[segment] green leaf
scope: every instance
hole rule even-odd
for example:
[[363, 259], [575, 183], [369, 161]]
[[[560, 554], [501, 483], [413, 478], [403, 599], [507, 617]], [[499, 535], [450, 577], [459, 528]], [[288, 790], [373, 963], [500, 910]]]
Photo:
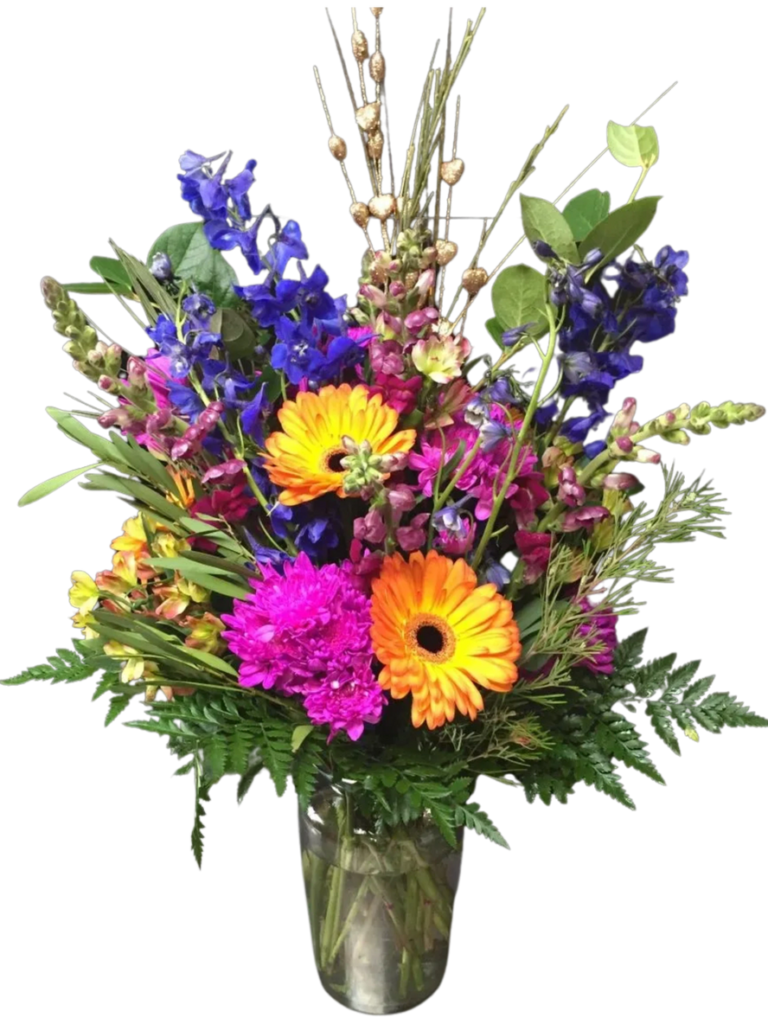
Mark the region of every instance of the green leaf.
[[[278, 400], [283, 392], [283, 387], [285, 383], [285, 378], [283, 374], [268, 365], [263, 371], [259, 379], [259, 383], [266, 385], [266, 394], [269, 401], [274, 402]], [[265, 344], [264, 339], [260, 343]]]
[[505, 848], [510, 849], [509, 844], [493, 823], [487, 814], [481, 809], [477, 803], [456, 807], [455, 817], [457, 826], [464, 825]]
[[111, 724], [127, 707], [131, 699], [131, 695], [117, 695], [110, 698], [109, 708], [105, 720], [105, 726]]
[[285, 791], [292, 764], [291, 737], [292, 731], [287, 723], [272, 721], [264, 721], [261, 725], [260, 733], [257, 739], [260, 755], [272, 778], [278, 796], [282, 796]]
[[110, 257], [105, 257], [95, 256], [90, 261], [90, 268], [96, 273], [103, 278], [105, 282], [109, 282], [123, 289], [130, 294], [132, 290], [132, 284], [129, 276], [120, 260]]
[[495, 317], [486, 321], [485, 326], [495, 343], [501, 347], [503, 347], [502, 338], [504, 331], [498, 319]]
[[541, 240], [548, 244], [560, 258], [572, 263], [579, 263], [579, 254], [573, 234], [568, 222], [562, 213], [549, 201], [539, 198], [521, 195], [521, 204], [523, 225], [526, 236], [531, 243]]
[[250, 788], [252, 783], [264, 766], [263, 762], [257, 761], [243, 774], [239, 781], [237, 789], [237, 800], [240, 804], [247, 794]]
[[228, 757], [227, 742], [220, 733], [213, 733], [206, 741], [203, 747], [204, 759], [204, 764], [206, 779], [212, 783], [219, 780], [226, 772]]
[[521, 607], [515, 606], [515, 618], [520, 632], [520, 636], [523, 637], [529, 633], [535, 631], [543, 616], [543, 601], [541, 597], [535, 597]]
[[105, 438], [92, 432], [72, 414], [54, 407], [47, 407], [46, 412], [54, 419], [61, 430], [74, 440], [88, 448], [102, 461], [123, 468], [125, 464], [122, 457], [116, 447]]
[[158, 251], [168, 255], [175, 275], [186, 280], [192, 280], [199, 290], [210, 296], [217, 306], [230, 305], [238, 300], [232, 291], [232, 285], [238, 282], [235, 272], [218, 250], [212, 248], [206, 239], [202, 222], [178, 224], [164, 231], [149, 250], [148, 263]]
[[80, 475], [101, 465], [100, 461], [83, 467], [65, 472], [35, 486], [25, 493], [18, 501], [18, 506], [26, 506], [40, 499], [57, 490]]
[[599, 249], [603, 255], [600, 266], [614, 259], [636, 242], [646, 230], [654, 218], [660, 197], [645, 197], [620, 207], [613, 211], [601, 222], [594, 227], [579, 245], [580, 258], [585, 257], [591, 250]]
[[58, 649], [56, 655], [48, 658], [47, 663], [31, 667], [14, 677], [0, 681], [0, 685], [20, 685], [33, 680], [42, 680], [49, 681], [54, 684], [60, 682], [74, 682], [93, 676], [97, 669], [91, 658], [87, 659], [67, 650]]
[[545, 310], [548, 294], [546, 277], [535, 269], [523, 264], [519, 264], [505, 269], [498, 274], [492, 287], [492, 302], [496, 320], [504, 332], [531, 322], [538, 325], [530, 330], [533, 337], [539, 336], [547, 329], [545, 319]]
[[569, 226], [577, 243], [585, 238], [594, 227], [607, 217], [610, 207], [610, 194], [596, 189], [591, 189], [572, 198], [564, 208], [563, 215]]
[[254, 738], [253, 731], [249, 728], [238, 727], [231, 735], [229, 743], [229, 761], [233, 772], [239, 775], [245, 774], [249, 766], [250, 757], [254, 744]]
[[172, 520], [179, 520], [184, 514], [184, 510], [166, 499], [152, 488], [129, 477], [120, 477], [113, 474], [101, 472], [88, 474], [86, 483], [80, 485], [86, 489], [91, 490], [112, 490], [138, 500], [149, 508]]
[[616, 673], [620, 676], [624, 671], [637, 667], [640, 663], [647, 634], [647, 627], [630, 635], [619, 644], [614, 654], [614, 666]]
[[218, 569], [222, 571], [226, 570], [230, 575], [234, 575], [236, 578], [241, 577], [247, 580], [259, 578], [259, 574], [248, 568], [243, 564], [210, 553], [190, 550], [186, 552], [184, 556], [188, 561], [192, 561]]
[[461, 439], [454, 453], [442, 468], [441, 477], [441, 482], [448, 483], [466, 455], [467, 443], [465, 439]]
[[175, 571], [179, 571], [183, 575], [188, 571], [199, 573], [208, 573], [208, 574], [229, 576], [233, 575], [232, 570], [215, 565], [211, 565], [204, 569], [195, 561], [182, 556], [174, 557], [155, 557], [144, 560], [153, 567], [163, 568]]
[[243, 550], [234, 538], [220, 530], [211, 523], [203, 519], [194, 519], [183, 515], [179, 520], [179, 526], [189, 533], [204, 537], [214, 542], [220, 547], [237, 554], [242, 554]]
[[314, 726], [310, 724], [303, 724], [295, 727], [292, 734], [291, 747], [293, 753], [296, 753], [310, 734], [314, 731]]
[[123, 289], [115, 285], [110, 285], [104, 282], [74, 282], [62, 286], [68, 293], [87, 294], [112, 294], [116, 293], [121, 295], [130, 296], [134, 295], [132, 291]]
[[649, 168], [659, 159], [659, 146], [657, 134], [653, 127], [646, 127], [635, 125], [623, 126], [609, 120], [607, 128], [607, 137], [608, 147], [614, 158], [625, 166]]
[[111, 244], [119, 259], [144, 310], [153, 323], [157, 321], [158, 312], [163, 313], [174, 321], [176, 316], [176, 302], [153, 276], [143, 263], [123, 250], [110, 240]]
[[152, 565], [162, 565], [166, 563], [183, 563], [183, 568], [177, 568], [185, 578], [214, 593], [235, 598], [243, 598], [250, 592], [248, 587], [216, 574], [228, 570], [215, 570], [208, 572], [195, 562], [182, 559], [153, 559], [146, 560]]
[[127, 465], [139, 476], [159, 487], [162, 492], [180, 497], [177, 485], [162, 462], [148, 451], [141, 447], [131, 435], [123, 438], [112, 430], [109, 435], [113, 444], [121, 455]]
[[238, 360], [251, 358], [258, 343], [257, 335], [253, 328], [246, 318], [234, 309], [220, 308], [211, 319], [210, 330], [221, 334], [223, 344], [232, 359]]

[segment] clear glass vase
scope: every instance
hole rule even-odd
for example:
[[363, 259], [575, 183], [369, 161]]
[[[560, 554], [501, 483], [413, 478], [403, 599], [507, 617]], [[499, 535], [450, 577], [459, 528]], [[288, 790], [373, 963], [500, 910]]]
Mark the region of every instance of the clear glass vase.
[[388, 1014], [410, 1009], [427, 999], [439, 986], [446, 968], [454, 900], [461, 864], [461, 833], [457, 848], [450, 847], [426, 812], [414, 821], [390, 830], [374, 832], [357, 807], [354, 787], [329, 786], [318, 792], [308, 810], [299, 812], [302, 860], [314, 954], [321, 983], [332, 997], [349, 1008], [369, 1014]]

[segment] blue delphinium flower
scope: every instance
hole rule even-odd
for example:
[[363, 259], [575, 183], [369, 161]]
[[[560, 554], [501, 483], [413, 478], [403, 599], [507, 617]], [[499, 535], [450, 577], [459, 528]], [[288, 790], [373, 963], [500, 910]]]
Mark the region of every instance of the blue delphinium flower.
[[272, 530], [276, 536], [282, 539], [290, 538], [297, 548], [314, 560], [324, 561], [340, 544], [341, 528], [334, 505], [321, 497], [310, 503], [293, 506], [288, 506], [276, 501], [270, 512], [270, 522]]
[[308, 258], [308, 252], [305, 244], [302, 239], [301, 230], [297, 222], [289, 220], [282, 229], [278, 229], [276, 237], [265, 257], [265, 261], [272, 269], [274, 273], [278, 278], [282, 277], [289, 260], [293, 258], [300, 260]]

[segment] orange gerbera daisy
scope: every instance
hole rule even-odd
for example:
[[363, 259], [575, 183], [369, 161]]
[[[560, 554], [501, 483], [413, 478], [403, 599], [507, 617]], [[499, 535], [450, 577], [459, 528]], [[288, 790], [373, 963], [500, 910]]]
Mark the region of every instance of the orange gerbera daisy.
[[295, 400], [284, 402], [277, 415], [283, 430], [271, 434], [266, 440], [268, 456], [264, 464], [272, 482], [284, 488], [278, 498], [284, 505], [295, 505], [312, 500], [325, 493], [335, 492], [340, 497], [348, 496], [343, 487], [345, 472], [340, 460], [349, 454], [341, 439], [348, 438], [356, 445], [370, 444], [370, 456], [375, 460], [383, 456], [407, 452], [414, 444], [416, 431], [409, 429], [394, 433], [398, 418], [397, 411], [383, 402], [380, 395], [371, 396], [364, 384], [321, 387], [318, 393], [299, 392]]
[[371, 633], [375, 655], [383, 665], [378, 682], [397, 699], [412, 694], [412, 723], [417, 727], [426, 722], [431, 730], [453, 720], [456, 709], [474, 720], [484, 703], [478, 685], [499, 692], [509, 692], [518, 676], [516, 662], [521, 652], [519, 633], [510, 602], [498, 594], [494, 584], [477, 585], [476, 575], [464, 560], [453, 561], [431, 549], [426, 556], [415, 551], [407, 562], [398, 554], [385, 558], [379, 578], [373, 581], [372, 626]]

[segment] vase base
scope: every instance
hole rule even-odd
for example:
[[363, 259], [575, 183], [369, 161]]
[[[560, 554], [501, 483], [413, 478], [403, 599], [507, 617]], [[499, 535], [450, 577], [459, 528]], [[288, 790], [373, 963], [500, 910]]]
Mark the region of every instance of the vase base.
[[440, 977], [433, 979], [431, 984], [422, 991], [412, 992], [407, 998], [400, 1000], [380, 1000], [371, 995], [366, 996], [360, 993], [356, 999], [344, 990], [344, 986], [335, 985], [328, 982], [319, 975], [319, 979], [325, 992], [338, 1003], [350, 1010], [366, 1015], [376, 1016], [391, 1015], [411, 1010], [422, 1004], [432, 997], [438, 989], [442, 981], [443, 973], [441, 972]]

